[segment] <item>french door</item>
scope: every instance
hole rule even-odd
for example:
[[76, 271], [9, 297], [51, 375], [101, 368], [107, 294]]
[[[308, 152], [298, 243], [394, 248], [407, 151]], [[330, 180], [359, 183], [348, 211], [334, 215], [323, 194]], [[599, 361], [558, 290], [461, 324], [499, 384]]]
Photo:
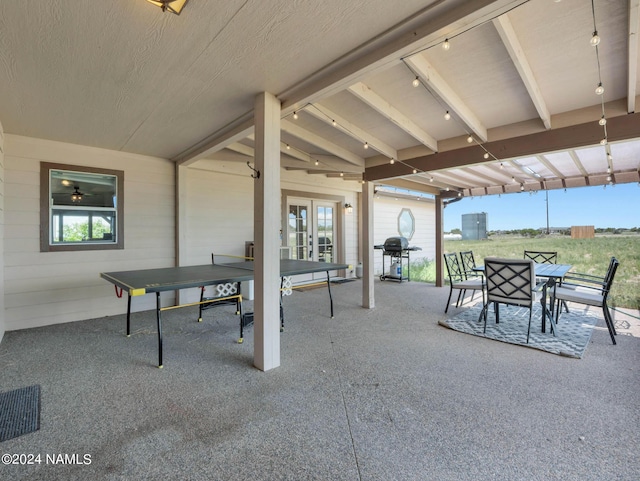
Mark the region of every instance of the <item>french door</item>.
[[[337, 252], [336, 219], [337, 203], [324, 200], [320, 200], [296, 198], [288, 198], [287, 207], [288, 216], [287, 223], [287, 245], [290, 249], [292, 259], [307, 260], [326, 262], [335, 262], [335, 256]], [[309, 275], [304, 280], [301, 275], [300, 281], [319, 279], [325, 279], [326, 273], [315, 273]]]

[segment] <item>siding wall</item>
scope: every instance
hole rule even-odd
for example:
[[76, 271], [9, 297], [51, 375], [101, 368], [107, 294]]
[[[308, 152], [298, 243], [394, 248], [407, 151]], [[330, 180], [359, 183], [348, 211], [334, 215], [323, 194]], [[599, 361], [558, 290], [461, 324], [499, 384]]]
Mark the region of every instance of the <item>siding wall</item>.
[[4, 295], [5, 291], [4, 270], [4, 249], [5, 217], [4, 200], [5, 184], [4, 180], [5, 176], [4, 147], [4, 134], [2, 125], [0, 122], [0, 342], [1, 342], [6, 328], [5, 315], [5, 308]]
[[[428, 200], [419, 201], [401, 198], [397, 200], [391, 197], [379, 196], [374, 199], [374, 245], [383, 244], [386, 239], [390, 237], [401, 236], [398, 232], [398, 216], [403, 208], [410, 209], [415, 219], [415, 232], [408, 245], [421, 247], [421, 251], [410, 252], [410, 262], [424, 258], [435, 260], [435, 202]], [[376, 276], [382, 274], [382, 250], [376, 250], [374, 254], [374, 272]], [[390, 259], [385, 260], [385, 269], [389, 270]]]
[[[99, 317], [126, 312], [126, 294], [119, 300], [115, 295], [113, 286], [99, 277], [99, 272], [171, 266], [175, 263], [174, 216], [174, 163], [162, 159], [6, 134], [5, 139], [5, 208], [4, 255], [5, 321], [7, 330], [19, 329]], [[39, 252], [39, 183], [40, 161], [123, 170], [125, 174], [124, 198], [125, 232], [125, 250], [71, 252]], [[134, 297], [133, 311], [153, 308], [156, 304], [153, 296]]]

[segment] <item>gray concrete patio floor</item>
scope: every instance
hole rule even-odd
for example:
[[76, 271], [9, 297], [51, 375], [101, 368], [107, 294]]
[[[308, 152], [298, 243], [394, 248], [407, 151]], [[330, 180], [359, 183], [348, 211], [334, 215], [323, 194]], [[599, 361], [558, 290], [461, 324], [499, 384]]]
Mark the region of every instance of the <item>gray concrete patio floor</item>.
[[247, 331], [244, 344], [237, 344], [237, 318], [228, 307], [208, 311], [204, 323], [196, 323], [195, 307], [165, 312], [165, 369], [158, 369], [154, 312], [134, 313], [132, 337], [124, 337], [125, 315], [6, 333], [0, 347], [0, 390], [41, 384], [41, 430], [1, 443], [1, 453], [57, 454], [90, 454], [91, 464], [59, 465], [0, 465], [0, 479], [51, 480], [440, 480], [640, 480], [640, 402], [640, 325], [637, 312], [615, 312], [618, 345], [613, 346], [601, 319], [582, 359], [573, 359], [456, 332], [440, 326], [449, 289], [415, 282], [376, 282], [376, 309], [360, 308], [362, 286], [360, 280], [333, 286], [337, 316], [329, 319], [326, 289], [305, 290], [285, 299], [286, 330], [281, 335], [281, 367], [265, 373], [253, 368], [253, 327]]

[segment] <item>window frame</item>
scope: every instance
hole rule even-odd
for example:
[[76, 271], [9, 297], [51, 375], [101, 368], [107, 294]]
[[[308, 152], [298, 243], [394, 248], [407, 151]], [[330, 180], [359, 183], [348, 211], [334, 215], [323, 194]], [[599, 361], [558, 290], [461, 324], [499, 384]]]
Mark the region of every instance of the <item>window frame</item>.
[[[74, 165], [45, 162], [40, 162], [40, 252], [47, 252], [101, 250], [124, 249], [124, 171]], [[50, 189], [50, 180], [51, 170], [65, 170], [78, 172], [111, 175], [116, 176], [116, 242], [103, 242], [96, 241], [84, 243], [64, 244], [55, 245], [50, 243], [50, 232], [52, 224], [52, 217], [50, 207], [51, 194]]]

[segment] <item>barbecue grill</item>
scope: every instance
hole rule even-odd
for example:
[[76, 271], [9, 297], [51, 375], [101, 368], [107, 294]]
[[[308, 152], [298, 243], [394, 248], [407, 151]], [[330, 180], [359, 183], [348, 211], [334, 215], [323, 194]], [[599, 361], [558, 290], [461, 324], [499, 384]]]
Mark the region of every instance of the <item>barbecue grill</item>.
[[[382, 275], [380, 275], [380, 280], [383, 281], [387, 279], [394, 280], [401, 282], [406, 279], [410, 282], [410, 272], [409, 268], [410, 260], [410, 252], [421, 250], [421, 247], [409, 246], [408, 241], [405, 237], [390, 237], [385, 240], [384, 244], [375, 245], [374, 248], [383, 251], [383, 256]], [[385, 258], [390, 257], [389, 273], [386, 275]]]

